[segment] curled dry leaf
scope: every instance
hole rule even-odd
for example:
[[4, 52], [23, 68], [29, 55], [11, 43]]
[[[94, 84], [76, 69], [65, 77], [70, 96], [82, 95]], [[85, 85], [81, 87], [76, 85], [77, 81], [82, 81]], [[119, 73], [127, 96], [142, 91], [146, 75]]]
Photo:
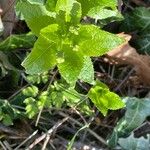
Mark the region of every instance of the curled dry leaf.
[[133, 66], [134, 67], [137, 74], [140, 78], [142, 83], [143, 82], [145, 84], [150, 85], [150, 56], [145, 55], [141, 55], [137, 53], [136, 49], [130, 46], [128, 42], [131, 38], [131, 36], [123, 33], [117, 35], [124, 38], [126, 40], [123, 44], [116, 48], [111, 51], [108, 52], [106, 57], [105, 61], [108, 61], [114, 64], [128, 64]]

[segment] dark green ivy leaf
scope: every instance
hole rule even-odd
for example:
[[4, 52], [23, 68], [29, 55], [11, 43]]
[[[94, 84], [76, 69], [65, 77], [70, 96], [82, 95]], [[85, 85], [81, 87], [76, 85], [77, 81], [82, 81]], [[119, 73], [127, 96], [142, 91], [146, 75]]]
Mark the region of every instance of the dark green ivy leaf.
[[131, 132], [142, 124], [146, 118], [146, 117], [150, 115], [150, 102], [149, 98], [137, 99], [139, 98], [133, 97], [128, 97], [123, 100], [127, 101], [126, 106], [126, 110], [127, 108], [125, 115], [118, 123], [116, 127], [115, 127], [113, 132], [109, 140], [109, 146], [111, 147], [115, 147], [117, 143], [118, 138], [121, 137], [129, 135]]
[[120, 138], [118, 143], [120, 144], [121, 148], [123, 148], [125, 150], [149, 150], [150, 148], [150, 138], [149, 134], [147, 139], [143, 137], [137, 138], [136, 139], [132, 133], [128, 138]]
[[142, 7], [138, 7], [136, 8], [131, 12], [129, 14], [125, 14], [125, 18], [124, 22], [122, 26], [122, 30], [130, 32], [130, 31], [134, 31], [138, 30], [138, 32], [141, 32], [146, 31], [146, 32], [150, 31], [150, 9], [148, 8]]
[[148, 33], [144, 33], [141, 35], [136, 39], [134, 41], [135, 46], [138, 52], [144, 54], [149, 54], [150, 56], [150, 32]]

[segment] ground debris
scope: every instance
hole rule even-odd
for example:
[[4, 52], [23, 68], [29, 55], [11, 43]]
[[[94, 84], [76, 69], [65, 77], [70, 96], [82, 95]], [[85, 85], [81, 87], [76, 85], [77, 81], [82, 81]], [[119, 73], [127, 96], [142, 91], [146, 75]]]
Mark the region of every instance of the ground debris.
[[128, 43], [131, 38], [131, 36], [127, 34], [122, 33], [118, 35], [126, 40], [123, 44], [112, 50], [108, 52], [106, 58], [104, 60], [107, 62], [118, 65], [123, 64], [128, 64], [133, 66], [141, 82], [146, 85], [150, 85], [150, 75], [149, 77], [150, 71], [150, 56], [146, 55], [141, 55], [137, 53], [136, 49], [130, 46], [129, 43]]

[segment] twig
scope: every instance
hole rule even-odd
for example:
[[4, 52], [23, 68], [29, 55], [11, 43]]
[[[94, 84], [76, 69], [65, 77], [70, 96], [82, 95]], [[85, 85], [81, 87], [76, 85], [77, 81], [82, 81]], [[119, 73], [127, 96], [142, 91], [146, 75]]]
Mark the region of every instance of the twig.
[[28, 84], [24, 86], [17, 91], [6, 100], [10, 101], [11, 100], [18, 94], [25, 88], [29, 86], [29, 84]]
[[88, 124], [84, 117], [82, 115], [76, 108], [72, 108], [75, 112], [75, 113], [79, 115], [82, 120], [83, 120], [85, 124]]
[[[107, 146], [107, 142], [101, 137], [93, 131], [91, 129], [87, 128], [87, 131], [97, 139], [102, 143]], [[80, 126], [84, 126], [84, 125], [73, 118], [69, 116], [62, 112], [59, 112], [60, 115], [64, 117], [69, 117], [70, 120], [74, 122]]]
[[13, 150], [10, 145], [7, 141], [5, 141], [3, 142], [5, 146], [6, 146], [8, 150]]
[[45, 141], [43, 145], [42, 150], [45, 150], [48, 143], [50, 139], [51, 135], [49, 134], [47, 134]]
[[19, 145], [13, 150], [17, 150], [29, 140], [34, 136], [37, 134], [38, 130], [34, 131], [36, 132], [32, 132], [34, 133], [32, 134]]
[[[53, 132], [54, 131], [66, 121], [70, 118], [68, 116], [66, 117], [62, 120], [57, 122], [52, 128], [47, 131], [48, 132], [44, 134], [35, 140], [26, 150], [30, 150], [36, 145], [48, 136], [50, 136]], [[46, 144], [47, 144], [47, 143], [46, 142]]]
[[1, 123], [0, 124], [0, 132], [2, 132], [14, 135], [19, 135], [19, 132], [17, 130], [13, 129], [12, 128], [5, 125]]
[[7, 149], [4, 144], [0, 141], [0, 144], [4, 150], [8, 150]]
[[114, 90], [114, 91], [118, 91], [119, 89], [127, 80], [134, 71], [135, 69], [135, 67], [132, 69], [131, 70], [128, 74], [122, 81]]
[[113, 81], [115, 69], [115, 65], [113, 65], [112, 68], [110, 77], [111, 79], [111, 81]]
[[36, 120], [35, 126], [37, 126], [39, 122], [41, 114], [43, 110], [43, 107], [42, 107], [39, 112]]

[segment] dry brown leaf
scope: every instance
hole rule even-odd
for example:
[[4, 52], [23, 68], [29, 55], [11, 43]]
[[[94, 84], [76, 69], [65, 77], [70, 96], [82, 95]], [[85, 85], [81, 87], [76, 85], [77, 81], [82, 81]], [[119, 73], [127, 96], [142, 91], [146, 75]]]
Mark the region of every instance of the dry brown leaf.
[[131, 38], [131, 36], [123, 33], [122, 33], [118, 36], [125, 38], [126, 42], [111, 51], [108, 52], [107, 55], [108, 60], [112, 62], [112, 63], [119, 64], [127, 64], [131, 65], [136, 68], [135, 69], [137, 74], [140, 78], [143, 83], [149, 85], [150, 85], [150, 56], [145, 55], [141, 55], [137, 53], [136, 49], [130, 46], [128, 42]]

